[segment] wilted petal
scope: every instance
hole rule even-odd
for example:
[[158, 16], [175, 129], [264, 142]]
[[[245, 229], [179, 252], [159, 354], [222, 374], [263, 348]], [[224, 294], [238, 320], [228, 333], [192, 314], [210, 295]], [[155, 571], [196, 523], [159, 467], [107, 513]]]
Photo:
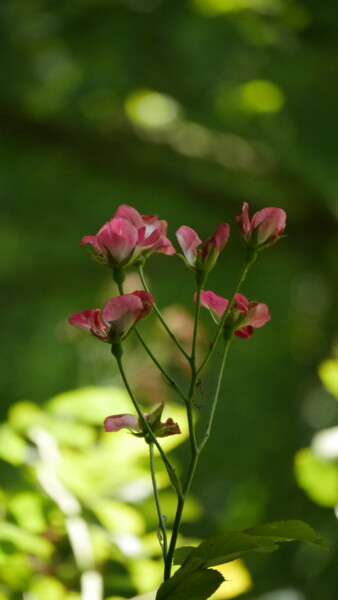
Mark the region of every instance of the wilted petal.
[[181, 432], [180, 428], [178, 424], [174, 422], [172, 418], [168, 418], [166, 422], [160, 424], [156, 430], [155, 432], [157, 437], [164, 437], [177, 434], [180, 434]]
[[197, 248], [202, 242], [195, 231], [191, 228], [187, 226], [181, 226], [176, 233], [177, 240], [180, 245], [186, 259], [189, 264], [194, 267], [196, 263], [197, 253]]
[[123, 428], [127, 428], [135, 431], [139, 431], [138, 421], [138, 417], [132, 414], [121, 414], [117, 415], [108, 416], [104, 421], [104, 427], [106, 432], [114, 432], [118, 431]]

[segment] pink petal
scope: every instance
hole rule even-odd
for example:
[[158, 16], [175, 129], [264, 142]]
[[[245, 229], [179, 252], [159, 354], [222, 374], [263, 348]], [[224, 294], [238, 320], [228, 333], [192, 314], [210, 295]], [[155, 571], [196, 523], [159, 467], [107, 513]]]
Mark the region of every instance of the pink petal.
[[131, 429], [135, 431], [139, 431], [138, 421], [138, 417], [132, 414], [120, 414], [118, 415], [114, 415], [106, 417], [104, 421], [104, 427], [106, 432], [114, 432], [118, 431], [123, 428]]
[[224, 248], [228, 241], [230, 234], [230, 228], [228, 224], [221, 224], [215, 231], [213, 237], [215, 245], [215, 249], [218, 253], [219, 252]]
[[186, 259], [189, 264], [194, 267], [196, 262], [197, 248], [202, 242], [195, 231], [191, 228], [187, 226], [181, 226], [176, 233], [177, 240], [180, 245]]
[[88, 309], [74, 314], [69, 317], [69, 323], [74, 326], [81, 329], [88, 331], [97, 337], [105, 341], [109, 340], [108, 339], [108, 333], [104, 325], [101, 320], [99, 315], [101, 311], [98, 309]]
[[140, 319], [148, 314], [153, 304], [153, 298], [148, 292], [140, 291], [129, 294], [122, 295], [112, 299], [107, 303], [102, 312], [102, 318], [104, 322], [110, 330], [111, 336], [117, 335], [123, 339], [137, 322]]
[[267, 322], [271, 319], [269, 312], [268, 306], [266, 304], [254, 302], [249, 303], [249, 311], [248, 315], [249, 323], [252, 327], [258, 328], [263, 326]]
[[158, 231], [160, 235], [166, 235], [168, 227], [167, 222], [164, 220], [159, 220], [157, 215], [153, 215], [149, 216], [145, 215], [142, 215], [142, 219], [144, 224], [147, 228], [147, 232], [153, 232], [151, 231], [156, 230]]
[[111, 331], [120, 336], [125, 337], [139, 318], [140, 313], [144, 310], [142, 300], [133, 294], [125, 294], [112, 299], [106, 304], [102, 312], [102, 318], [104, 322]]
[[[211, 291], [201, 291], [201, 306], [208, 308], [214, 312], [219, 318], [221, 318], [228, 305], [228, 300], [217, 295]], [[196, 300], [196, 294], [195, 297]]]
[[130, 223], [124, 219], [120, 218], [113, 218], [101, 228], [96, 237], [97, 243], [102, 252], [106, 253], [108, 252], [119, 264], [125, 261], [132, 253], [137, 243], [138, 235], [136, 228]]
[[260, 245], [271, 239], [282, 234], [286, 225], [286, 212], [282, 209], [271, 207], [263, 209], [255, 214], [252, 219], [251, 226], [252, 231], [258, 227], [258, 234], [257, 241]]
[[84, 236], [81, 240], [81, 245], [85, 245], [88, 244], [93, 245], [94, 239], [95, 241], [95, 236]]
[[238, 337], [249, 339], [253, 334], [253, 327], [251, 326], [247, 326], [239, 328], [235, 331], [235, 335]]
[[238, 293], [236, 294], [235, 294], [233, 307], [234, 309], [244, 313], [245, 314], [249, 313], [248, 312], [249, 303], [245, 296], [239, 293]]
[[239, 225], [241, 233], [246, 240], [247, 237], [250, 233], [251, 228], [249, 216], [249, 207], [247, 202], [244, 202], [242, 208], [242, 214], [241, 216], [237, 216], [236, 219]]
[[172, 255], [176, 254], [176, 250], [175, 249], [171, 243], [168, 238], [163, 235], [160, 235], [159, 239], [155, 243], [152, 248], [152, 252], [156, 252], [161, 253], [168, 255]]
[[137, 210], [127, 205], [121, 205], [114, 214], [114, 218], [122, 218], [128, 221], [138, 229], [144, 225], [143, 220], [141, 216]]
[[138, 240], [137, 244], [143, 248], [141, 249], [151, 248], [158, 240], [160, 236], [160, 233], [155, 228], [147, 237], [147, 230], [146, 226], [142, 226], [138, 231]]
[[141, 300], [143, 308], [140, 312], [138, 319], [145, 317], [150, 311], [154, 303], [154, 300], [152, 296], [149, 292], [143, 291], [136, 291], [131, 294], [137, 297]]

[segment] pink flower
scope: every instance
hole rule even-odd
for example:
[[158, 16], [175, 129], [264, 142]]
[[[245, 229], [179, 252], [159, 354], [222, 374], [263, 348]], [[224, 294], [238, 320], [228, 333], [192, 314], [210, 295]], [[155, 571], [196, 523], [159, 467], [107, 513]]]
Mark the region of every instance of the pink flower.
[[203, 242], [198, 236], [196, 232], [191, 228], [187, 226], [182, 226], [177, 230], [176, 235], [178, 241], [181, 247], [187, 263], [192, 267], [202, 271], [210, 271], [215, 265], [220, 251], [224, 248], [228, 241], [230, 233], [230, 228], [228, 224], [222, 224], [215, 230], [214, 234]]
[[[248, 338], [252, 336], [253, 332], [253, 328], [258, 328], [263, 326], [270, 318], [268, 307], [265, 303], [249, 302], [243, 295], [238, 293], [235, 296], [234, 302], [225, 320], [225, 325], [235, 331], [235, 335], [239, 337]], [[217, 295], [211, 291], [201, 291], [201, 305], [209, 309], [214, 319], [219, 322], [229, 304], [228, 300]], [[196, 294], [194, 298], [196, 301]]]
[[82, 238], [81, 244], [89, 246], [89, 251], [94, 259], [113, 268], [130, 266], [141, 255], [146, 256], [157, 251], [169, 255], [174, 254], [175, 250], [170, 241], [166, 238], [167, 228], [167, 223], [156, 216], [141, 216], [136, 209], [123, 204], [117, 210], [113, 218], [104, 225], [95, 236], [86, 236]]
[[153, 298], [148, 292], [140, 291], [119, 296], [110, 300], [103, 309], [101, 315], [99, 309], [86, 310], [73, 314], [69, 319], [70, 324], [81, 329], [88, 331], [103, 341], [111, 343], [118, 343], [124, 339], [130, 332], [139, 320], [148, 314], [153, 304]]
[[[104, 427], [107, 432], [116, 432], [123, 428], [127, 428], [138, 437], [144, 437], [147, 433], [141, 421], [136, 415], [130, 414], [109, 415], [104, 421]], [[167, 436], [181, 433], [180, 429], [178, 424], [174, 422], [172, 418], [168, 418], [166, 422], [162, 422], [160, 421], [163, 409], [163, 403], [152, 413], [148, 413], [144, 414], [145, 419], [153, 432], [157, 437], [165, 437]]]
[[280, 237], [283, 233], [286, 225], [286, 212], [282, 209], [271, 207], [263, 209], [254, 214], [250, 223], [249, 214], [249, 206], [245, 201], [242, 208], [242, 215], [236, 217], [240, 230], [242, 236], [246, 244], [250, 247], [256, 249], [262, 249], [277, 242]]

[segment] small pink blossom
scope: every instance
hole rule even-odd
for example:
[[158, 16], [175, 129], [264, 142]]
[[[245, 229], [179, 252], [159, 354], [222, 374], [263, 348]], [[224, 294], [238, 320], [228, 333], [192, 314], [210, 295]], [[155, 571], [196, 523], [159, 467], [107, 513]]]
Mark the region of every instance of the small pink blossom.
[[180, 245], [187, 263], [192, 267], [202, 271], [209, 271], [215, 266], [218, 256], [227, 243], [230, 235], [230, 228], [228, 224], [221, 224], [215, 231], [213, 235], [202, 241], [194, 230], [187, 226], [182, 226], [177, 230], [176, 235], [178, 241]]
[[276, 243], [285, 230], [286, 222], [286, 212], [282, 209], [271, 207], [265, 208], [255, 213], [251, 220], [249, 218], [249, 206], [245, 201], [242, 208], [242, 215], [236, 217], [240, 230], [242, 236], [246, 244], [250, 247], [256, 249], [261, 249], [265, 247]]
[[[140, 419], [136, 415], [130, 414], [109, 415], [104, 421], [104, 427], [106, 432], [116, 432], [123, 428], [127, 428], [138, 437], [144, 437], [147, 433]], [[181, 432], [178, 424], [174, 422], [172, 418], [168, 418], [166, 422], [162, 422], [160, 421], [163, 409], [163, 403], [151, 413], [145, 413], [144, 417], [156, 437], [165, 437], [176, 434], [180, 434]]]
[[[253, 332], [253, 328], [258, 328], [263, 326], [270, 318], [268, 307], [265, 303], [249, 302], [243, 295], [239, 293], [235, 295], [234, 302], [225, 321], [225, 325], [235, 330], [235, 335], [239, 337], [248, 338], [252, 336]], [[212, 315], [217, 322], [221, 319], [229, 303], [228, 300], [217, 295], [211, 291], [201, 291], [201, 305], [209, 309]], [[196, 301], [196, 293], [194, 298]]]
[[88, 331], [103, 341], [111, 343], [118, 343], [124, 339], [130, 332], [139, 320], [147, 315], [151, 309], [153, 304], [153, 298], [148, 292], [142, 291], [136, 291], [136, 292], [119, 296], [110, 300], [103, 309], [100, 315], [100, 309], [86, 310], [73, 314], [69, 319], [70, 324], [78, 328]]
[[84, 236], [81, 241], [81, 245], [88, 245], [90, 253], [96, 260], [113, 268], [130, 266], [140, 256], [146, 256], [157, 251], [171, 256], [176, 251], [166, 236], [167, 230], [167, 223], [163, 220], [159, 220], [156, 215], [150, 216], [141, 216], [136, 209], [123, 204], [117, 210], [113, 218], [104, 225], [95, 236]]

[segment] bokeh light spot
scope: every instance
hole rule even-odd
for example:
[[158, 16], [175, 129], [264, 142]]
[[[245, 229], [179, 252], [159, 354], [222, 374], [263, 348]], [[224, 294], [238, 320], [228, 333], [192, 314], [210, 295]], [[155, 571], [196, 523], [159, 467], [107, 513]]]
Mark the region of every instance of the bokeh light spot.
[[180, 107], [176, 100], [168, 96], [151, 90], [142, 89], [134, 92], [127, 97], [125, 103], [125, 110], [130, 120], [139, 127], [147, 129], [164, 129], [169, 127], [178, 119], [180, 112]]
[[243, 107], [251, 111], [264, 113], [267, 112], [278, 112], [283, 106], [285, 101], [283, 93], [277, 85], [265, 80], [255, 80], [244, 84], [241, 88], [241, 98]]

